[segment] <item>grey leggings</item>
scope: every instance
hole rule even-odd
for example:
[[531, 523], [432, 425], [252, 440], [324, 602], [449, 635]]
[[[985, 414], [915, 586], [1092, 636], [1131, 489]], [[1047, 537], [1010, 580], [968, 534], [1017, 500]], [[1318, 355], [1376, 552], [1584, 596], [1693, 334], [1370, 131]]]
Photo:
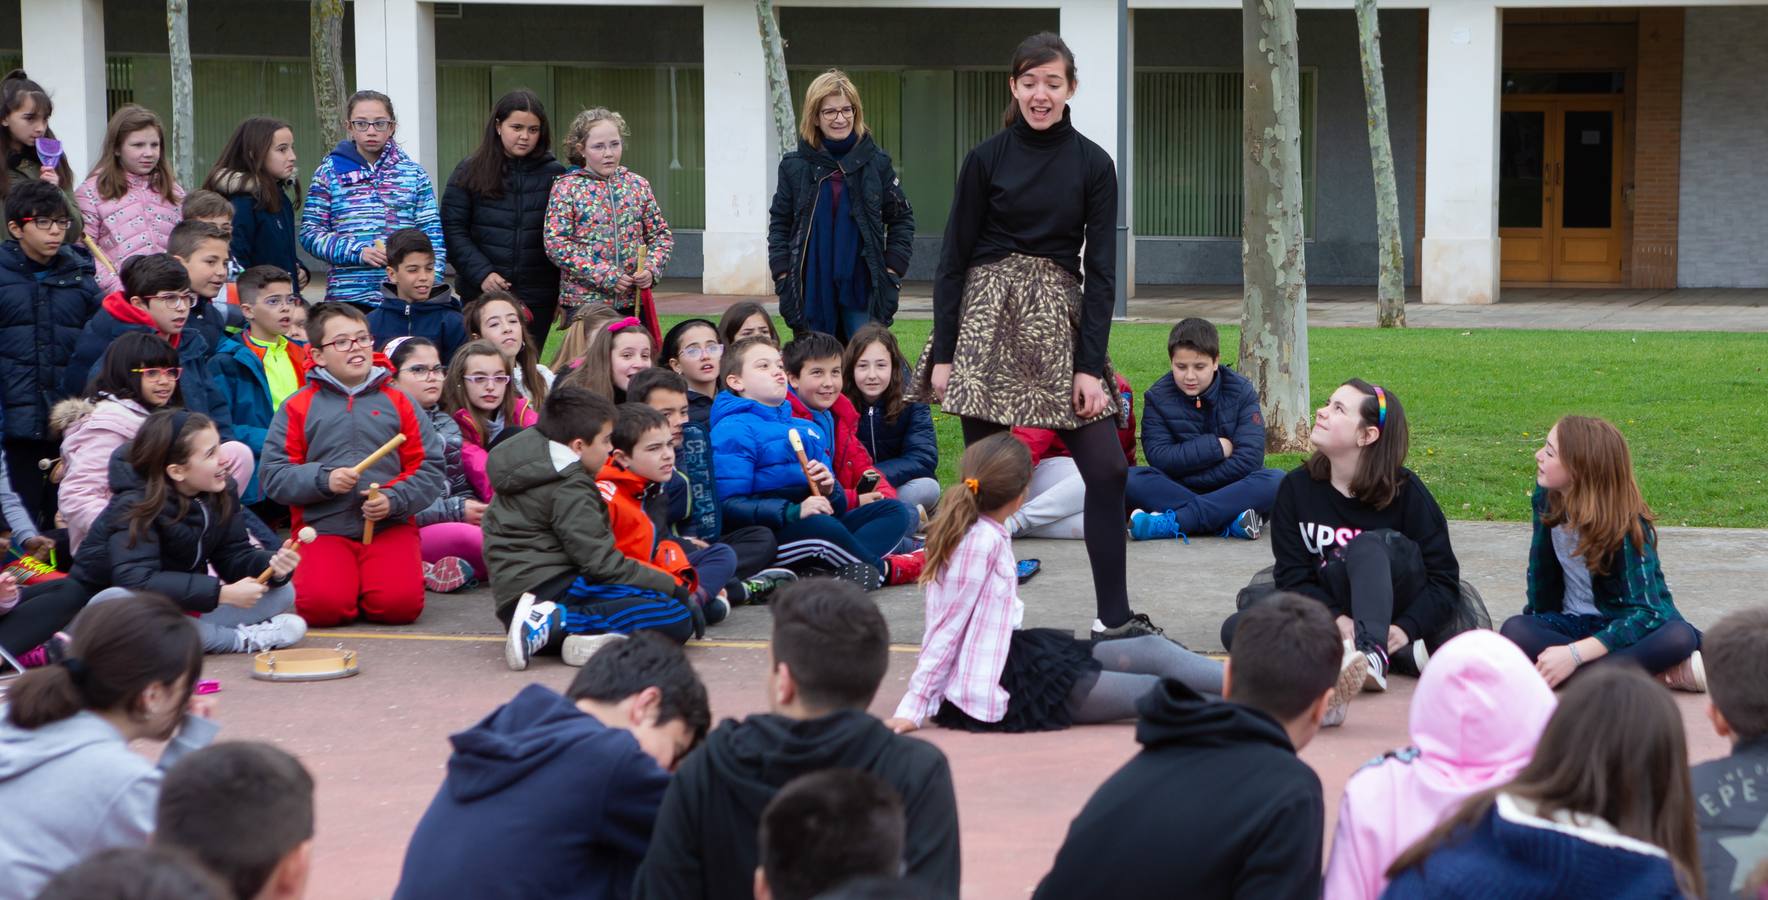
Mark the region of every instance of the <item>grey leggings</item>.
[[1147, 635], [1138, 637], [1094, 642], [1092, 656], [1103, 665], [1103, 671], [1079, 679], [1068, 696], [1067, 709], [1074, 724], [1095, 724], [1136, 718], [1136, 704], [1164, 678], [1174, 678], [1199, 693], [1218, 697], [1222, 694], [1223, 664], [1185, 649], [1162, 636]]
[[[253, 606], [245, 608], [219, 604], [215, 609], [194, 619], [202, 638], [205, 653], [227, 653], [242, 652], [244, 646], [238, 631], [239, 626], [260, 623], [280, 614], [291, 612], [294, 607], [295, 596], [292, 582], [269, 588]], [[88, 605], [136, 596], [131, 589], [113, 587], [102, 591], [92, 597]]]

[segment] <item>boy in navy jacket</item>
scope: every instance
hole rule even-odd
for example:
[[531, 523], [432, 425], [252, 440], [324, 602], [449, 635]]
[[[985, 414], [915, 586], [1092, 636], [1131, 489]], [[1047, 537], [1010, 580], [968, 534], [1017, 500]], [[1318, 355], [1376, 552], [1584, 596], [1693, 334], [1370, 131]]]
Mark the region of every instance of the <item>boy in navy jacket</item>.
[[446, 284], [436, 282], [437, 260], [433, 244], [425, 232], [414, 227], [393, 232], [386, 242], [387, 280], [382, 284], [379, 306], [367, 315], [378, 348], [397, 336], [420, 336], [430, 339], [437, 347], [441, 361], [446, 365], [456, 350], [467, 341], [461, 301]]
[[1131, 517], [1132, 536], [1138, 540], [1181, 537], [1190, 533], [1214, 533], [1251, 540], [1259, 537], [1285, 472], [1264, 467], [1265, 430], [1255, 385], [1219, 363], [1219, 335], [1213, 324], [1201, 318], [1188, 318], [1175, 325], [1167, 340], [1172, 371], [1158, 379], [1143, 396], [1142, 450], [1149, 465], [1133, 467], [1127, 475], [1126, 502], [1136, 510]]
[[[255, 459], [261, 459], [264, 441], [281, 403], [305, 385], [309, 359], [305, 348], [287, 339], [294, 309], [301, 301], [290, 275], [278, 267], [252, 266], [241, 274], [237, 284], [241, 308], [247, 320], [247, 330], [225, 339], [206, 367], [214, 388], [229, 408], [235, 438], [251, 448]], [[256, 471], [248, 484], [241, 486], [242, 502], [252, 506], [263, 501]], [[280, 520], [285, 514], [277, 513], [274, 517]]]

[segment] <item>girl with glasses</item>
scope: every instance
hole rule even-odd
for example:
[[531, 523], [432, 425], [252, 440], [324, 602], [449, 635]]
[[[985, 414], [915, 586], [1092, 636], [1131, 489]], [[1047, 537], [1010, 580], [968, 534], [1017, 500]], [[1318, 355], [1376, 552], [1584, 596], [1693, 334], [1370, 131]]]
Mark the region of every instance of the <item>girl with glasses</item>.
[[517, 392], [536, 408], [542, 403], [555, 378], [553, 372], [539, 364], [536, 349], [542, 342], [534, 337], [529, 329], [531, 314], [511, 293], [499, 290], [486, 292], [476, 299], [467, 303], [462, 312], [468, 337], [473, 340], [487, 340], [493, 343], [511, 364]]
[[725, 346], [713, 321], [696, 317], [679, 323], [665, 334], [660, 357], [662, 363], [682, 376], [690, 389], [688, 395], [690, 420], [704, 429], [709, 429], [709, 419], [713, 398], [717, 392], [717, 376]]
[[489, 502], [494, 494], [486, 467], [489, 451], [497, 443], [538, 420], [538, 414], [513, 386], [514, 374], [511, 364], [491, 341], [477, 340], [461, 348], [450, 363], [442, 393], [444, 406], [450, 411], [463, 434], [462, 461], [469, 481], [479, 499]]
[[325, 300], [348, 302], [366, 310], [377, 304], [387, 262], [385, 242], [389, 234], [404, 228], [421, 228], [434, 246], [436, 281], [441, 284], [446, 265], [446, 248], [435, 193], [426, 171], [418, 162], [406, 156], [394, 139], [397, 125], [391, 100], [379, 91], [357, 91], [345, 104], [349, 138], [337, 145], [314, 172], [302, 216], [299, 242], [309, 253], [331, 264]]
[[622, 313], [635, 313], [639, 292], [652, 287], [659, 273], [667, 266], [673, 249], [673, 235], [648, 181], [622, 165], [627, 127], [621, 115], [603, 107], [578, 113], [566, 138], [567, 155], [574, 167], [554, 183], [546, 210], [543, 242], [547, 256], [561, 270], [559, 304], [569, 310], [586, 303], [611, 306]]
[[463, 435], [460, 426], [441, 403], [446, 371], [434, 342], [422, 337], [400, 337], [388, 342], [385, 352], [395, 372], [394, 384], [410, 396], [434, 428], [442, 446], [445, 481], [443, 494], [416, 516], [427, 590], [447, 593], [471, 585], [478, 574], [486, 572], [480, 524], [487, 505], [475, 495], [463, 464]]

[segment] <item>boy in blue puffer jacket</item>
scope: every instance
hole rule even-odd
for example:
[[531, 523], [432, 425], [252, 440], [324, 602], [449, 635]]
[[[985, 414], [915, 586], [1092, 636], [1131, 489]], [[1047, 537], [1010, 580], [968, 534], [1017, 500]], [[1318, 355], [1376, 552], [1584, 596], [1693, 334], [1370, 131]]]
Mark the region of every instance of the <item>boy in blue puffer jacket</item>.
[[385, 241], [395, 229], [417, 227], [426, 233], [435, 249], [437, 282], [445, 270], [444, 239], [434, 188], [425, 169], [404, 154], [393, 138], [397, 126], [390, 98], [376, 91], [357, 91], [346, 103], [346, 118], [352, 139], [339, 143], [315, 170], [303, 210], [299, 236], [301, 246], [314, 256], [331, 264], [325, 300], [352, 303], [366, 311], [378, 303], [387, 259]]
[[[716, 397], [710, 417], [716, 488], [726, 529], [764, 524], [779, 536], [778, 564], [788, 567], [815, 566], [871, 591], [884, 583], [907, 583], [917, 575], [919, 566], [888, 555], [909, 527], [910, 510], [898, 503], [874, 503], [850, 509], [849, 500], [830, 469], [834, 438], [812, 421], [795, 418], [787, 401], [787, 378], [779, 348], [764, 339], [741, 340], [724, 353], [719, 382], [727, 389]], [[809, 464], [802, 467], [788, 437], [796, 429]]]
[[[306, 349], [287, 339], [294, 308], [301, 300], [287, 272], [275, 266], [265, 265], [245, 269], [237, 283], [241, 307], [249, 325], [243, 333], [226, 339], [208, 362], [207, 371], [213, 387], [229, 408], [235, 438], [250, 447], [256, 460], [261, 460], [265, 438], [281, 404], [305, 385], [309, 359]], [[264, 502], [256, 470], [251, 480], [241, 487], [241, 501], [255, 506]], [[286, 511], [278, 511], [273, 503], [259, 511], [277, 522], [286, 518]]]
[[420, 229], [401, 229], [390, 236], [386, 244], [387, 280], [382, 284], [379, 306], [366, 317], [378, 347], [397, 337], [425, 337], [436, 345], [441, 362], [446, 365], [460, 346], [468, 341], [460, 300], [447, 285], [436, 283], [437, 259], [432, 241]]
[[1131, 534], [1137, 540], [1183, 537], [1189, 533], [1214, 533], [1251, 540], [1259, 538], [1285, 472], [1264, 467], [1265, 431], [1256, 387], [1245, 378], [1219, 364], [1220, 341], [1215, 326], [1202, 318], [1188, 318], [1175, 325], [1167, 339], [1172, 372], [1161, 377], [1144, 395], [1141, 447], [1149, 465], [1132, 467], [1127, 476], [1126, 502], [1137, 510], [1131, 516]]

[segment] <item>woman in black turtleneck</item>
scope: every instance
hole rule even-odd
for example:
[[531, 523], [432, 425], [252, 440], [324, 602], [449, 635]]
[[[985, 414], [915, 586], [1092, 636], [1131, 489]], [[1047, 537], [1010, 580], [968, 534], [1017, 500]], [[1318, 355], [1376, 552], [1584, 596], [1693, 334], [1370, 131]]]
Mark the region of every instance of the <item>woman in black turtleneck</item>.
[[874, 142], [865, 124], [859, 94], [845, 72], [833, 69], [817, 77], [806, 90], [798, 149], [781, 157], [775, 197], [770, 207], [769, 254], [781, 314], [796, 336], [812, 331], [830, 333], [844, 342], [870, 320], [889, 325], [897, 309], [901, 277], [908, 265], [913, 246], [914, 218], [887, 153]]
[[1099, 614], [1092, 635], [1102, 639], [1162, 633], [1145, 615], [1133, 614], [1127, 600], [1124, 511], [1125, 459], [1117, 434], [1118, 396], [1105, 386], [1116, 383], [1106, 352], [1114, 300], [1117, 180], [1110, 155], [1071, 127], [1067, 103], [1077, 87], [1073, 54], [1059, 36], [1044, 32], [1024, 40], [1014, 54], [1005, 128], [970, 151], [959, 174], [934, 289], [935, 329], [915, 375], [916, 394], [961, 417], [966, 444], [1016, 425], [1057, 430], [1087, 483], [1083, 519]]

